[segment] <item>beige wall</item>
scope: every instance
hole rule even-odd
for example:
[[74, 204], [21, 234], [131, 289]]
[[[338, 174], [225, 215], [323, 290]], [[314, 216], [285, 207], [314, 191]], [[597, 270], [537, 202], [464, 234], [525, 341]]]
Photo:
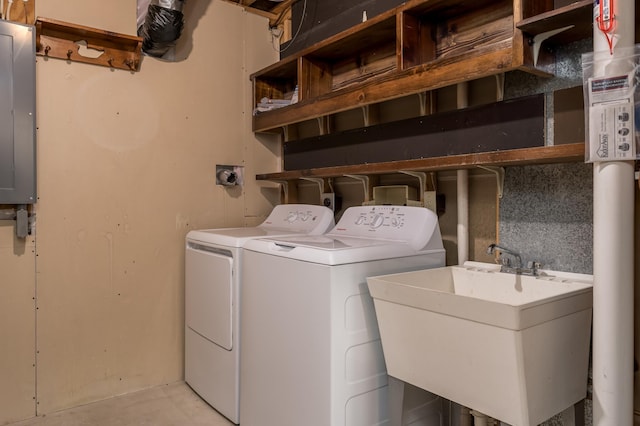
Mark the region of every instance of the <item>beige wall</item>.
[[[38, 192], [36, 233], [26, 244], [13, 239], [13, 227], [0, 223], [0, 262], [3, 284], [9, 278], [11, 303], [2, 295], [0, 309], [14, 324], [0, 329], [4, 347], [14, 349], [0, 353], [1, 398], [0, 423], [32, 416], [34, 394], [40, 414], [163, 383], [177, 381], [183, 378], [183, 240], [189, 229], [258, 223], [278, 199], [277, 189], [255, 184], [255, 173], [276, 170], [279, 164], [277, 144], [271, 140], [257, 140], [251, 132], [250, 73], [276, 60], [266, 20], [220, 0], [203, 0], [188, 3], [186, 37], [177, 50], [178, 62], [171, 63], [145, 57], [139, 74], [59, 60], [37, 59]], [[37, 15], [127, 34], [135, 34], [136, 0], [52, 0], [37, 3]], [[245, 187], [228, 189], [215, 185], [215, 164], [244, 165], [248, 183]], [[33, 348], [34, 324], [33, 293], [37, 287], [37, 391], [34, 386]]]
[[15, 238], [15, 227], [13, 221], [0, 220], [0, 379], [0, 424], [13, 420], [17, 420], [34, 413], [35, 407], [35, 316], [34, 304], [35, 288], [35, 249], [34, 238], [20, 239]]

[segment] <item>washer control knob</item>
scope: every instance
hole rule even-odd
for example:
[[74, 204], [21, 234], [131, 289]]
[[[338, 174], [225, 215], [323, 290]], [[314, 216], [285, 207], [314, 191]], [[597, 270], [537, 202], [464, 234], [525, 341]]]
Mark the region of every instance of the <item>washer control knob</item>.
[[291, 223], [295, 222], [298, 218], [298, 212], [289, 212], [286, 218], [286, 221], [290, 223]]
[[377, 228], [381, 226], [384, 222], [384, 218], [383, 214], [376, 214], [373, 218], [371, 223], [371, 227], [373, 228]]
[[300, 213], [299, 218], [304, 222], [305, 222], [309, 219], [310, 215], [311, 214], [305, 213]]
[[364, 216], [360, 216], [356, 219], [355, 224], [357, 225], [361, 225], [365, 222], [365, 218]]

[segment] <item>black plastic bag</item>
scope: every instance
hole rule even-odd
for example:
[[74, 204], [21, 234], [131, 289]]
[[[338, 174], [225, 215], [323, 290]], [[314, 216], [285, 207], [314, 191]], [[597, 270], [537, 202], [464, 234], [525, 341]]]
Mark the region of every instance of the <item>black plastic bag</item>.
[[181, 34], [184, 26], [182, 7], [183, 1], [178, 0], [171, 2], [163, 2], [171, 5], [173, 8], [159, 6], [157, 1], [153, 1], [149, 6], [144, 25], [139, 28], [138, 35], [143, 38], [142, 50], [147, 54], [154, 57], [161, 57], [167, 53], [175, 45]]

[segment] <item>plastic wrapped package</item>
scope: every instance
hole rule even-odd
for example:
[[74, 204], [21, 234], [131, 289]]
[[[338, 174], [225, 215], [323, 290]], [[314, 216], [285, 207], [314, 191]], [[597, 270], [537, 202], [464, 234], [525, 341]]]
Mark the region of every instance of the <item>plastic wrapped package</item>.
[[615, 57], [608, 51], [590, 52], [582, 56], [586, 127], [588, 131], [587, 137], [586, 162], [620, 161], [640, 159], [640, 92], [640, 44], [631, 47], [617, 48]]

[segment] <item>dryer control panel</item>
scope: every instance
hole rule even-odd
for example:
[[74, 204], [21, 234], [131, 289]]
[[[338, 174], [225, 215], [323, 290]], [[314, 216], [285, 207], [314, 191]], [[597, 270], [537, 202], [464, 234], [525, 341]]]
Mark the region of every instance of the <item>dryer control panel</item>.
[[360, 206], [347, 209], [336, 226], [328, 235], [359, 237], [369, 237], [379, 239], [397, 240], [409, 243], [414, 246], [420, 248], [426, 245], [436, 232], [440, 236], [437, 217], [435, 213], [428, 209], [420, 207], [404, 206], [377, 206]]
[[299, 204], [285, 204], [276, 206], [267, 218], [259, 227], [270, 229], [289, 229], [312, 235], [317, 234], [322, 234], [334, 224], [333, 211], [324, 206]]

